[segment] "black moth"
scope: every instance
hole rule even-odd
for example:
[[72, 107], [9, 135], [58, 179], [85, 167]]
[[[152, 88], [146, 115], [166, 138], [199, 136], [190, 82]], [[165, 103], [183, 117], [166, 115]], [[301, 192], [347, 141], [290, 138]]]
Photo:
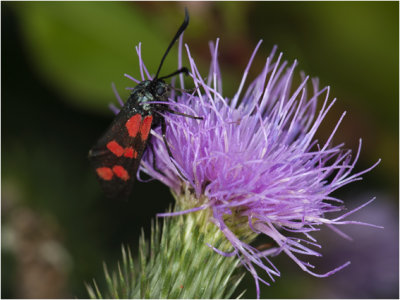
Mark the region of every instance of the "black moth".
[[185, 7], [185, 17], [183, 22], [168, 47], [161, 61], [154, 79], [141, 82], [133, 89], [127, 101], [104, 134], [89, 152], [89, 158], [96, 172], [97, 176], [106, 196], [110, 198], [127, 198], [131, 193], [136, 174], [143, 154], [148, 142], [151, 128], [161, 125], [162, 130], [162, 134], [168, 153], [172, 157], [170, 149], [166, 140], [166, 124], [164, 119], [159, 112], [167, 112], [196, 119], [203, 119], [200, 117], [196, 117], [175, 111], [171, 110], [167, 105], [163, 104], [147, 103], [154, 101], [168, 101], [170, 86], [162, 80], [181, 73], [188, 73], [187, 67], [182, 68], [164, 77], [158, 78], [160, 70], [167, 55], [173, 45], [187, 27], [189, 22], [189, 14]]

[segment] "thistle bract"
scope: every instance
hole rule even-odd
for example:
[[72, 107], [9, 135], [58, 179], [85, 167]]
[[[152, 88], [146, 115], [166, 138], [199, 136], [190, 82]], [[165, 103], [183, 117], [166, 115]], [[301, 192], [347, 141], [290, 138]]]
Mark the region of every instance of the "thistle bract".
[[[193, 81], [192, 90], [184, 92], [172, 90], [171, 97], [174, 102], [165, 102], [185, 114], [204, 117], [203, 121], [166, 113], [167, 137], [173, 156], [169, 156], [161, 136], [159, 128], [152, 131], [152, 145], [156, 155], [156, 169], [153, 163], [153, 155], [150, 149], [145, 153], [140, 170], [170, 187], [177, 194], [181, 193], [183, 187], [190, 190], [199, 201], [184, 211], [159, 215], [171, 217], [175, 215], [206, 209], [211, 210], [213, 216], [209, 221], [214, 223], [230, 242], [235, 250], [229, 254], [209, 245], [214, 251], [226, 256], [236, 255], [255, 278], [257, 291], [259, 296], [259, 281], [268, 284], [281, 274], [269, 258], [283, 252], [299, 265], [302, 270], [319, 277], [329, 276], [351, 263], [347, 262], [325, 274], [317, 274], [311, 271], [314, 266], [300, 259], [303, 255], [322, 256], [316, 251], [320, 246], [311, 234], [324, 224], [346, 237], [335, 225], [350, 224], [370, 224], [343, 219], [372, 201], [333, 219], [328, 217], [328, 213], [339, 212], [344, 209], [343, 201], [332, 196], [332, 192], [347, 184], [361, 179], [361, 175], [375, 167], [378, 162], [367, 170], [355, 174], [351, 173], [360, 155], [361, 139], [356, 154], [352, 159], [351, 151], [343, 149], [343, 144], [334, 145], [332, 140], [345, 114], [340, 117], [325, 142], [320, 143], [315, 139], [315, 135], [322, 122], [336, 100], [329, 100], [329, 87], [319, 88], [317, 80], [301, 74], [299, 86], [292, 86], [297, 62], [289, 65], [274, 48], [268, 57], [260, 74], [244, 89], [250, 67], [261, 42], [257, 46], [251, 57], [235, 95], [230, 99], [223, 96], [221, 74], [217, 58], [219, 40], [214, 44], [210, 42], [211, 60], [209, 75], [200, 74], [187, 46], [186, 51], [190, 66], [190, 76]], [[261, 250], [250, 245], [245, 237], [251, 235], [265, 235], [271, 238], [274, 246]], [[142, 80], [152, 79], [141, 59], [139, 44], [138, 51]], [[182, 66], [182, 40], [180, 40], [178, 69]], [[181, 74], [179, 89], [186, 89]], [[259, 267], [266, 273], [256, 272], [255, 266]]]

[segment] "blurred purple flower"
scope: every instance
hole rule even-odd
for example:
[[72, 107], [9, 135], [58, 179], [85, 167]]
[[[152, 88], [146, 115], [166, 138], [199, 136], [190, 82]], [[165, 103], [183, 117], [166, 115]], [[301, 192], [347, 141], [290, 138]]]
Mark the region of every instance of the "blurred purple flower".
[[340, 273], [340, 276], [334, 276], [310, 291], [309, 297], [312, 298], [359, 298], [376, 298], [399, 299], [399, 229], [397, 199], [383, 190], [370, 190], [362, 192], [356, 191], [349, 191], [347, 196], [351, 197], [353, 206], [364, 202], [365, 196], [372, 193], [378, 196], [379, 200], [375, 203], [373, 208], [364, 209], [356, 213], [357, 217], [384, 226], [385, 230], [381, 231], [372, 232], [360, 226], [351, 226], [345, 231], [350, 235], [357, 238], [357, 243], [347, 248], [343, 240], [338, 240], [336, 235], [332, 232], [325, 232], [323, 235], [319, 234], [328, 247], [325, 247], [324, 252], [325, 257], [324, 262], [325, 265], [339, 264], [344, 256], [352, 260], [352, 267]]
[[[334, 225], [350, 224], [375, 225], [354, 221], [347, 221], [343, 219], [370, 203], [373, 199], [353, 210], [332, 219], [325, 214], [344, 210], [343, 201], [329, 195], [334, 191], [347, 184], [361, 179], [361, 175], [375, 167], [379, 161], [367, 170], [354, 174], [352, 172], [360, 154], [361, 140], [355, 158], [351, 159], [351, 150], [343, 150], [343, 144], [333, 145], [332, 140], [345, 114], [340, 117], [327, 140], [320, 145], [314, 137], [321, 123], [337, 99], [329, 101], [329, 87], [319, 89], [317, 79], [311, 79], [301, 74], [301, 84], [293, 89], [292, 84], [296, 62], [291, 65], [282, 60], [282, 52], [276, 57], [276, 47], [267, 58], [263, 70], [249, 86], [243, 96], [243, 88], [252, 62], [261, 43], [259, 42], [245, 70], [237, 92], [231, 100], [223, 96], [221, 75], [217, 58], [219, 41], [210, 44], [211, 58], [210, 70], [206, 80], [200, 73], [186, 45], [186, 49], [191, 71], [190, 75], [195, 87], [194, 93], [171, 91], [171, 108], [191, 115], [202, 116], [203, 121], [165, 113], [167, 124], [167, 138], [174, 158], [169, 156], [161, 136], [160, 127], [152, 131], [152, 145], [157, 154], [156, 163], [163, 175], [153, 168], [153, 156], [150, 150], [145, 152], [140, 170], [161, 181], [179, 194], [183, 187], [190, 188], [198, 199], [206, 199], [187, 211], [159, 214], [164, 217], [207, 209], [212, 211], [212, 221], [223, 233], [235, 249], [232, 253], [224, 253], [210, 245], [216, 252], [226, 256], [238, 255], [242, 263], [255, 278], [258, 297], [259, 293], [259, 281], [270, 285], [256, 273], [256, 265], [266, 272], [271, 281], [281, 274], [268, 258], [284, 252], [305, 271], [317, 277], [326, 277], [347, 266], [350, 261], [324, 274], [317, 274], [312, 271], [313, 265], [299, 259], [298, 255], [322, 256], [312, 248], [321, 248], [311, 233], [318, 230], [318, 225], [326, 225], [344, 237], [348, 237]], [[263, 251], [257, 249], [242, 241], [230, 225], [236, 216], [245, 217], [247, 222], [240, 224], [249, 232], [265, 235], [273, 239], [277, 246]], [[137, 49], [142, 80], [152, 79], [141, 58], [140, 45]], [[182, 38], [179, 47], [178, 69], [182, 66]], [[185, 89], [183, 78], [180, 74], [180, 88]], [[177, 167], [185, 177], [180, 176]]]

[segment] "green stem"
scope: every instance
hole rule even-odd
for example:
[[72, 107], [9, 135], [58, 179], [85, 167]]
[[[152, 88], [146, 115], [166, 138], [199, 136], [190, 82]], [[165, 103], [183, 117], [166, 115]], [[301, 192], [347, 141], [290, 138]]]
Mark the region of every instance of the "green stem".
[[[234, 292], [243, 276], [243, 271], [239, 274], [238, 264], [239, 260], [236, 256], [230, 257], [225, 257], [217, 253], [205, 244], [208, 243], [222, 251], [231, 252], [232, 247], [223, 234], [210, 220], [211, 213], [209, 209], [178, 216], [164, 218], [162, 230], [158, 221], [152, 228], [150, 241], [146, 243], [143, 232], [139, 244], [139, 258], [134, 262], [129, 250], [123, 250], [122, 264], [118, 266], [118, 271], [110, 275], [105, 267], [107, 287], [106, 293], [101, 293], [96, 284], [92, 287], [88, 287], [88, 291], [91, 298], [145, 298], [229, 298]], [[175, 211], [189, 208], [200, 202], [188, 193], [176, 197], [177, 203]], [[233, 276], [235, 269], [237, 273]]]

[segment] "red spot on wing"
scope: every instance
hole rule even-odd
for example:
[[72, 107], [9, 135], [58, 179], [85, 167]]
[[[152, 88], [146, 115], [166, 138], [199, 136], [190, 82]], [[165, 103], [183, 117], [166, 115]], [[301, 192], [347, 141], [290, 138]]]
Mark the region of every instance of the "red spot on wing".
[[140, 132], [142, 141], [146, 141], [150, 132], [152, 121], [153, 117], [150, 115], [151, 116], [146, 116], [141, 124], [140, 128]]
[[110, 142], [109, 142], [106, 147], [114, 154], [119, 157], [123, 155], [125, 151], [125, 149], [121, 146], [114, 140]]
[[129, 136], [134, 137], [136, 136], [139, 131], [141, 123], [141, 115], [139, 114], [137, 114], [133, 116], [127, 121], [125, 125], [128, 131]]
[[128, 173], [124, 167], [119, 165], [114, 165], [116, 166], [113, 166], [112, 170], [116, 176], [125, 181], [126, 181], [130, 178]]
[[125, 148], [121, 146], [114, 140], [110, 142], [109, 142], [106, 147], [115, 155], [118, 157], [125, 156], [123, 157], [132, 158], [136, 158], [138, 154], [136, 150], [131, 147], [129, 147]]
[[124, 156], [128, 158], [137, 158], [137, 154], [138, 154], [136, 150], [131, 147], [127, 147], [126, 149], [125, 147], [125, 151]]
[[113, 176], [113, 172], [110, 168], [106, 167], [99, 167], [101, 168], [97, 168], [96, 171], [99, 177], [103, 179], [104, 180], [111, 180]]

